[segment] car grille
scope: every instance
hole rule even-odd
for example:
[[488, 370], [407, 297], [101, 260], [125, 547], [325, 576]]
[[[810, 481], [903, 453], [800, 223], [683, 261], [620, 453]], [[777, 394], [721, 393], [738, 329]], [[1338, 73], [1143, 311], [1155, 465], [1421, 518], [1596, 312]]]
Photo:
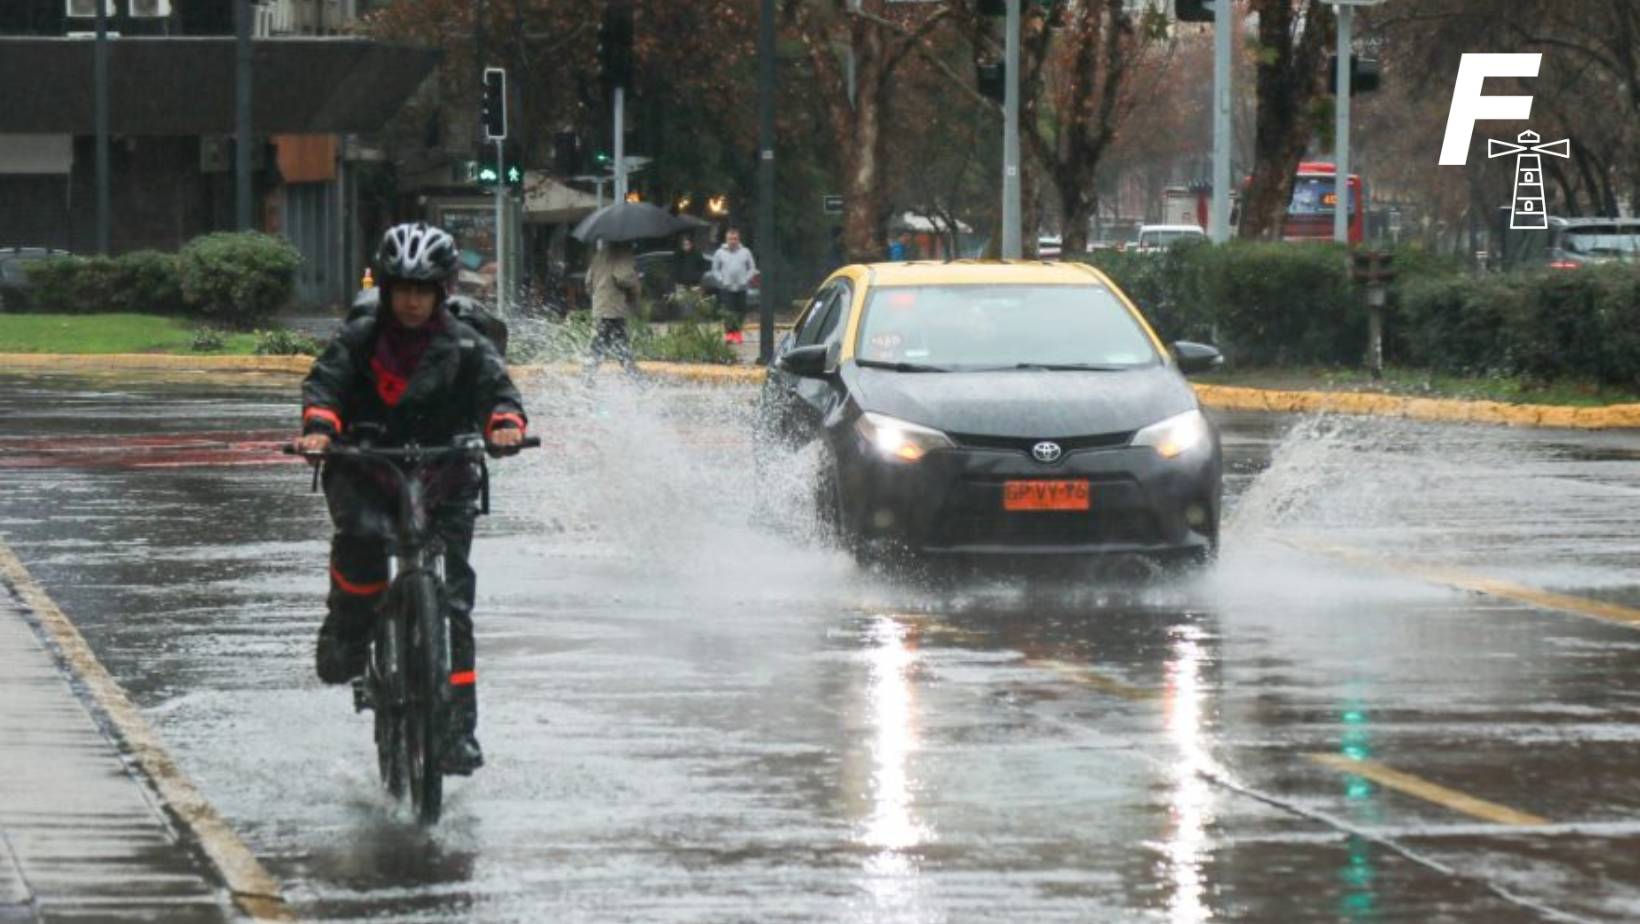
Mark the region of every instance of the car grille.
[[1132, 440], [1135, 430], [1112, 433], [1073, 437], [1048, 437], [1032, 438], [998, 437], [980, 435], [948, 433], [949, 437], [961, 447], [967, 448], [1017, 451], [1029, 455], [1033, 446], [1045, 440], [1055, 442], [1067, 453], [1083, 450], [1113, 448], [1127, 445]]
[[969, 480], [949, 498], [933, 534], [941, 546], [994, 544], [1012, 545], [1154, 544], [1162, 539], [1155, 516], [1147, 509], [1134, 506], [1138, 501], [1134, 483], [1127, 478], [1092, 479], [1090, 511], [1003, 511], [1001, 481]]

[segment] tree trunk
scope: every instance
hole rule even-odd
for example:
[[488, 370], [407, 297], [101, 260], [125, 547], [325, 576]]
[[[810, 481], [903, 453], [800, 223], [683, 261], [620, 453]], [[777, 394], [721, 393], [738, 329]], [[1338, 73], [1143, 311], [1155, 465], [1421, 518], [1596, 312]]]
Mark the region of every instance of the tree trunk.
[[[1252, 182], [1241, 210], [1240, 237], [1248, 239], [1279, 238], [1292, 191], [1295, 172], [1311, 137], [1310, 108], [1323, 86], [1324, 50], [1333, 38], [1333, 16], [1319, 0], [1256, 0], [1254, 6], [1259, 15], [1259, 44], [1263, 50], [1257, 70], [1257, 109]], [[1294, 6], [1300, 1], [1304, 5], [1302, 33], [1293, 36]]]
[[878, 231], [881, 193], [882, 146], [881, 127], [884, 81], [882, 37], [877, 27], [856, 23], [852, 30], [855, 51], [856, 87], [855, 108], [849, 113], [852, 124], [838, 135], [846, 139], [845, 178], [844, 246], [850, 262], [864, 262], [882, 259], [884, 246]]

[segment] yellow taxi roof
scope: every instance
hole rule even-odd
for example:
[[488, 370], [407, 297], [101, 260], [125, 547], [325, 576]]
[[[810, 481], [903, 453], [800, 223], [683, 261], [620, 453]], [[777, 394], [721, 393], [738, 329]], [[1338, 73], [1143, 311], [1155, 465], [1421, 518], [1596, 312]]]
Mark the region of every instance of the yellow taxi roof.
[[991, 261], [961, 260], [952, 262], [936, 261], [914, 261], [870, 264], [866, 268], [872, 286], [1022, 284], [1105, 284], [1102, 275], [1092, 268], [1082, 264], [1053, 261]]

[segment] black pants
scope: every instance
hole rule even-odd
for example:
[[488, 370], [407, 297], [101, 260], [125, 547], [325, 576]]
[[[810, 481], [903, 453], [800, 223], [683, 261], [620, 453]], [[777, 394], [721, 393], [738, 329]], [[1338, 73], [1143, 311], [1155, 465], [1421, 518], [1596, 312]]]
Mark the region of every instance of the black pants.
[[745, 290], [731, 291], [718, 288], [716, 295], [721, 310], [725, 316], [726, 330], [737, 331], [741, 329], [747, 306], [747, 294]]
[[[327, 601], [332, 624], [345, 639], [358, 640], [370, 637], [387, 586], [389, 545], [396, 501], [389, 488], [368, 470], [334, 463], [326, 468], [324, 484], [327, 502], [335, 528], [330, 555], [330, 589]], [[428, 498], [432, 531], [442, 541], [452, 662], [452, 683], [457, 700], [471, 699], [476, 677], [476, 654], [472, 614], [476, 591], [476, 575], [469, 562], [476, 515], [477, 476], [467, 464], [447, 466], [428, 473]]]
[[623, 318], [597, 318], [596, 323], [596, 331], [590, 347], [591, 354], [587, 366], [588, 371], [595, 371], [604, 359], [613, 359], [619, 362], [628, 372], [635, 371], [636, 367], [629, 336], [627, 320]]

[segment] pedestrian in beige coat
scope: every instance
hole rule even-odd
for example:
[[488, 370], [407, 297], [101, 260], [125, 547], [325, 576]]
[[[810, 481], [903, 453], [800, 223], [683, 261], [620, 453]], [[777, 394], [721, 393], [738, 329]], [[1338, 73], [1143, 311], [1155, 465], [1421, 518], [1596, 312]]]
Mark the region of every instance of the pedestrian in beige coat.
[[637, 372], [630, 344], [629, 319], [636, 314], [640, 285], [632, 244], [623, 242], [600, 242], [590, 261], [586, 278], [596, 330], [586, 371], [594, 374], [604, 358], [615, 358], [629, 372]]

